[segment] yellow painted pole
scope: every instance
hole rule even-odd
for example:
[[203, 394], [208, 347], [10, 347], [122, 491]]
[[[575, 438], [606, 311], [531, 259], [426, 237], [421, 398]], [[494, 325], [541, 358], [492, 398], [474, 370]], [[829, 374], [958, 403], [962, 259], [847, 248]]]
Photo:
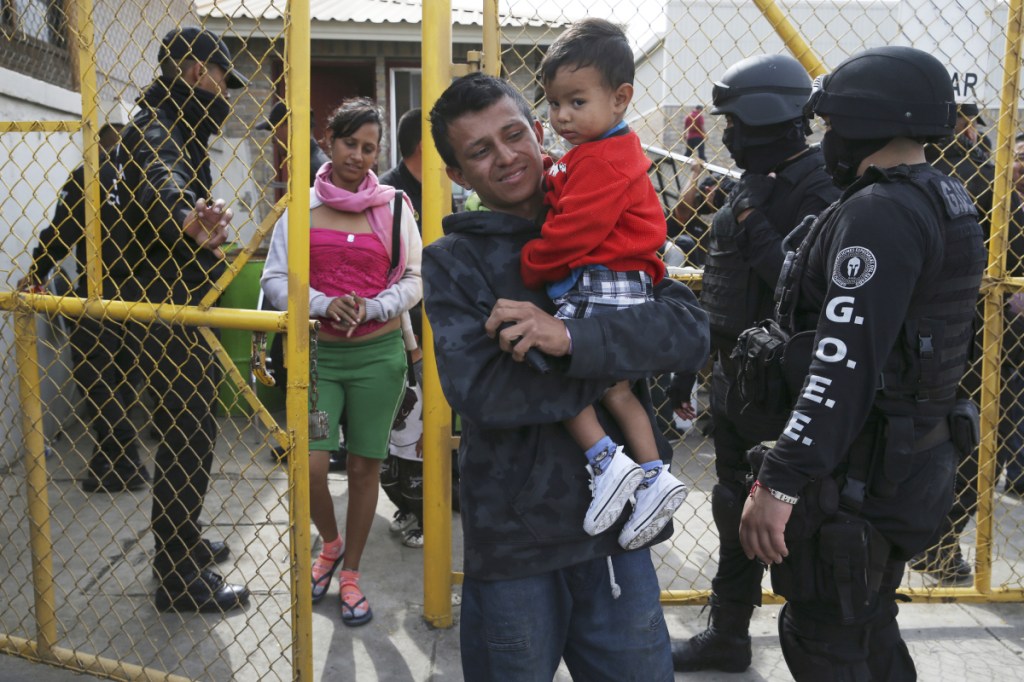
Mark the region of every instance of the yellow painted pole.
[[501, 68], [500, 26], [499, 22], [498, 0], [483, 0], [483, 58], [482, 71], [493, 76], [500, 76]]
[[[45, 659], [67, 669], [89, 673], [113, 679], [152, 682], [194, 682], [193, 678], [176, 675], [143, 666], [62, 647], [50, 647], [45, 658], [40, 643], [9, 635], [0, 634], [0, 652], [6, 653], [30, 659]], [[40, 672], [40, 677], [50, 677], [51, 675]]]
[[287, 433], [279, 427], [273, 417], [260, 400], [223, 345], [219, 337], [209, 327], [199, 327], [198, 329], [219, 360], [224, 371], [227, 376], [223, 379], [230, 382], [238, 392], [240, 398], [244, 400], [253, 411], [254, 416], [259, 419], [264, 426], [281, 447], [287, 450], [290, 444], [290, 439]]
[[48, 501], [48, 478], [45, 459], [45, 443], [42, 428], [43, 420], [37, 347], [36, 319], [31, 310], [23, 308], [15, 312], [15, 332], [16, 360], [19, 378], [19, 397], [22, 410], [22, 434], [25, 454], [26, 486], [34, 596], [34, 603], [38, 648], [41, 657], [49, 659], [51, 650], [57, 641], [57, 636], [50, 525], [50, 509]]
[[75, 39], [72, 49], [77, 50], [82, 103], [83, 183], [84, 217], [84, 232], [86, 248], [86, 272], [88, 297], [97, 299], [102, 297], [102, 276], [100, 206], [98, 98], [92, 0], [77, 0], [75, 11]]
[[310, 526], [308, 403], [309, 361], [309, 304], [310, 208], [307, 170], [310, 164], [308, 137], [310, 128], [311, 26], [309, 0], [291, 0], [287, 7], [285, 31], [286, 53], [284, 72], [288, 118], [288, 271], [289, 292], [286, 345], [286, 363], [289, 368], [286, 395], [287, 426], [293, 439], [288, 459], [290, 502], [292, 589], [293, 679], [312, 682], [313, 678]]
[[[453, 626], [451, 599], [452, 566], [451, 549], [451, 412], [441, 391], [434, 352], [433, 338], [428, 319], [423, 320], [424, 381], [424, 619], [434, 627], [445, 628]], [[430, 128], [427, 116], [433, 105], [451, 81], [452, 56], [451, 41], [451, 0], [425, 0], [423, 5], [422, 38], [423, 184], [423, 237], [426, 245], [442, 236], [441, 218], [451, 210], [451, 183], [444, 170], [444, 165], [428, 132]]]
[[800, 62], [812, 77], [820, 76], [828, 72], [824, 64], [778, 6], [774, 0], [754, 0], [754, 4], [759, 8], [763, 15], [767, 19], [793, 56]]
[[221, 276], [212, 284], [210, 289], [196, 306], [202, 309], [207, 309], [216, 303], [218, 299], [260, 246], [284, 211], [286, 207], [286, 201], [283, 197], [272, 208], [259, 224], [249, 241], [243, 248], [239, 250], [228, 264]]
[[281, 312], [223, 308], [214, 308], [203, 310], [193, 306], [85, 299], [77, 297], [8, 292], [0, 292], [0, 310], [14, 310], [24, 307], [50, 315], [77, 317], [85, 316], [96, 319], [129, 320], [147, 322], [156, 320], [189, 326], [203, 326], [256, 331], [278, 332], [286, 329], [287, 314]]
[[[979, 449], [977, 528], [977, 549], [975, 579], [975, 589], [983, 594], [991, 591], [992, 568], [993, 502], [996, 471], [996, 447], [1000, 409], [1002, 346], [1004, 319], [1004, 286], [984, 287], [984, 317], [981, 395], [981, 443]], [[1011, 0], [1007, 16], [1003, 82], [1001, 90], [994, 179], [988, 266], [985, 277], [988, 282], [1000, 283], [1005, 276], [1012, 183], [1013, 144], [1018, 124], [1018, 101], [1020, 94], [1020, 66], [1022, 54], [1022, 25], [1024, 21], [1024, 0]]]

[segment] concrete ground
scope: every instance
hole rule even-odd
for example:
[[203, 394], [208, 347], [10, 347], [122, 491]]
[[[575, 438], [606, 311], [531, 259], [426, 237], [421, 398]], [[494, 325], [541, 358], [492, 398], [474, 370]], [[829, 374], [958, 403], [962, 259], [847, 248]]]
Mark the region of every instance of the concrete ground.
[[[290, 680], [286, 533], [289, 519], [282, 499], [288, 482], [284, 471], [273, 463], [266, 437], [248, 419], [225, 417], [205, 513], [209, 536], [228, 540], [236, 559], [221, 568], [229, 580], [245, 581], [254, 591], [249, 608], [225, 616], [160, 614], [152, 608], [151, 593], [155, 586], [149, 570], [148, 491], [107, 496], [84, 495], [73, 482], [83, 465], [72, 434], [54, 444], [56, 455], [49, 462], [59, 645], [200, 680]], [[406, 548], [387, 530], [394, 508], [382, 493], [363, 565], [363, 586], [376, 614], [373, 621], [360, 629], [340, 624], [336, 580], [327, 597], [313, 608], [314, 679], [335, 682], [460, 681], [458, 630], [429, 629], [422, 619], [422, 550]], [[922, 680], [1019, 680], [1024, 659], [1024, 604], [962, 604], [904, 605], [899, 620]], [[689, 438], [677, 445], [677, 456], [694, 490], [679, 514], [676, 537], [655, 552], [665, 588], [706, 587], [714, 568], [714, 536], [707, 517], [708, 446]], [[0, 633], [27, 639], [35, 638], [22, 466], [15, 465], [0, 477]], [[754, 661], [744, 674], [701, 673], [675, 677], [703, 682], [789, 680], [776, 635], [777, 605], [758, 609], [753, 622]], [[100, 679], [5, 655], [0, 661], [0, 682]], [[664, 609], [672, 638], [686, 638], [700, 631], [707, 622], [698, 605]], [[996, 584], [1020, 583], [1019, 548], [997, 547]], [[996, 511], [1020, 539], [1024, 513], [1020, 503], [998, 494]], [[347, 497], [346, 474], [332, 474], [331, 481], [341, 517]], [[455, 568], [461, 555], [458, 518], [453, 514]], [[908, 586], [925, 586], [919, 575], [908, 579]], [[459, 619], [457, 586], [453, 591], [455, 620]], [[571, 679], [563, 668], [555, 678], [560, 682]], [[151, 456], [154, 442], [143, 440]]]

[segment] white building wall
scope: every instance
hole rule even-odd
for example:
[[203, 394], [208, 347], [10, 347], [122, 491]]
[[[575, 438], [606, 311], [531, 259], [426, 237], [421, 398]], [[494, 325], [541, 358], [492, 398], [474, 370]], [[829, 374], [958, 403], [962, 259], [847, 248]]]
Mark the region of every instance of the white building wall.
[[[32, 132], [23, 134], [7, 133], [0, 135], [0, 187], [4, 193], [0, 215], [0, 287], [11, 290], [27, 270], [38, 231], [47, 224], [61, 186], [81, 159], [80, 135]], [[72, 120], [81, 118], [81, 95], [0, 68], [0, 121]], [[42, 400], [46, 406], [43, 429], [48, 439], [55, 438], [61, 422], [69, 413], [74, 395], [69, 378], [70, 357], [66, 350], [66, 339], [61, 327], [39, 315], [37, 329], [39, 358], [43, 371]], [[0, 394], [0, 464], [10, 464], [21, 452], [21, 413], [17, 390], [13, 316], [4, 312], [0, 318], [0, 346], [6, 351], [0, 364], [0, 385], [6, 387]]]

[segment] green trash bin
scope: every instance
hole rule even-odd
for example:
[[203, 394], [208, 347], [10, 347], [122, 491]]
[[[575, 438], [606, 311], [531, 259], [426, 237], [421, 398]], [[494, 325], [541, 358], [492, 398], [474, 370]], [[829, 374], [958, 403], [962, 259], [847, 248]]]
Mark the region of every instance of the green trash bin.
[[[257, 309], [260, 291], [260, 282], [267, 253], [266, 249], [257, 249], [221, 295], [218, 305], [226, 308]], [[250, 360], [252, 337], [252, 331], [223, 329], [219, 331], [221, 343], [245, 380], [249, 382], [251, 375]], [[219, 386], [218, 407], [220, 414], [231, 416], [252, 416], [251, 406], [240, 395], [234, 383], [226, 375]], [[278, 387], [267, 387], [257, 382], [256, 387], [257, 396], [267, 409], [272, 411], [282, 408], [284, 404], [283, 392]], [[273, 339], [272, 333], [268, 339], [268, 348]]]

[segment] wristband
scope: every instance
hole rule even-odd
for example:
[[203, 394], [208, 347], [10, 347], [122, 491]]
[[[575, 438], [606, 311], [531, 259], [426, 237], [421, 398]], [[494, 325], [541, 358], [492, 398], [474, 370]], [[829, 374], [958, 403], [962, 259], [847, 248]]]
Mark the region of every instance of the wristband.
[[573, 341], [568, 326], [564, 325], [566, 336], [569, 342], [569, 346], [567, 354], [571, 355], [573, 351]]
[[750, 490], [749, 496], [753, 498], [754, 492], [757, 488], [763, 488], [775, 499], [790, 505], [794, 505], [799, 501], [799, 497], [786, 494], [780, 491], [769, 488], [763, 485], [759, 480], [755, 480]]

